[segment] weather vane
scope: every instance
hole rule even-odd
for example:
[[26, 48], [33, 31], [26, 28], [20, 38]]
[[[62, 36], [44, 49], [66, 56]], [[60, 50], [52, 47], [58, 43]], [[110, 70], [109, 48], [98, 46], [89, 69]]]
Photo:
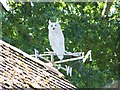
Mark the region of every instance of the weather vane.
[[[54, 61], [54, 56], [55, 56], [57, 55], [53, 52], [44, 52], [44, 54], [40, 54], [38, 50], [35, 49], [34, 52], [35, 50], [35, 55], [30, 55], [33, 56], [38, 59], [39, 58], [41, 58], [47, 61], [48, 62], [50, 62], [54, 64], [55, 67], [56, 65], [58, 69], [61, 69], [67, 72], [65, 73], [70, 76], [72, 76], [72, 67], [68, 65], [65, 65], [65, 67], [62, 67], [61, 64], [67, 62], [78, 60], [82, 60], [84, 64], [86, 62], [86, 58], [87, 60], [89, 57], [89, 61], [92, 61], [91, 50], [89, 50], [86, 54], [85, 56], [84, 52], [78, 52], [72, 53], [64, 54], [64, 56], [74, 56], [74, 58], [66, 59], [58, 61]], [[45, 56], [50, 56], [50, 60], [45, 59]]]
[[[47, 61], [48, 62], [50, 62], [54, 64], [53, 66], [57, 66], [59, 70], [60, 69], [65, 70], [67, 74], [67, 75], [72, 76], [72, 67], [68, 66], [70, 65], [65, 65], [65, 67], [62, 67], [61, 64], [67, 62], [78, 60], [83, 60], [83, 63], [85, 63], [87, 58], [89, 58], [89, 61], [92, 61], [91, 50], [89, 50], [85, 56], [84, 52], [75, 52], [73, 53], [65, 51], [64, 38], [64, 36], [62, 32], [61, 27], [58, 21], [58, 18], [56, 22], [51, 22], [49, 19], [48, 31], [49, 29], [48, 33], [49, 31], [49, 35], [48, 35], [51, 48], [52, 48], [53, 52], [51, 51], [47, 48], [46, 48], [48, 52], [44, 52], [44, 54], [40, 54], [38, 50], [35, 49], [34, 52], [35, 50], [35, 55], [31, 55], [34, 56], [36, 58], [41, 58]], [[74, 56], [74, 58], [67, 59], [63, 59], [64, 57], [65, 56]], [[59, 60], [60, 61], [54, 61], [54, 56], [57, 56]], [[50, 60], [48, 60], [44, 57], [46, 56], [50, 56]]]

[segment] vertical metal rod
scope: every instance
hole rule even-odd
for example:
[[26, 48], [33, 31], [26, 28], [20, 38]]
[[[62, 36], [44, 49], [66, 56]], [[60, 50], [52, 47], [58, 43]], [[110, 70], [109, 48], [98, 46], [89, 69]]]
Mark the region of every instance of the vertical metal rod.
[[54, 55], [53, 54], [49, 55], [51, 56], [51, 62], [55, 61], [54, 60]]

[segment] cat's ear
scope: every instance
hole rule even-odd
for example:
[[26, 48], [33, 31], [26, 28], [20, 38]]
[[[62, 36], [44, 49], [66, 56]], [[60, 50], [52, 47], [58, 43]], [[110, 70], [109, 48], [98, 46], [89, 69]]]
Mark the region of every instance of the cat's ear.
[[50, 23], [51, 23], [50, 19], [49, 22]]
[[56, 21], [58, 24], [59, 22], [58, 17]]

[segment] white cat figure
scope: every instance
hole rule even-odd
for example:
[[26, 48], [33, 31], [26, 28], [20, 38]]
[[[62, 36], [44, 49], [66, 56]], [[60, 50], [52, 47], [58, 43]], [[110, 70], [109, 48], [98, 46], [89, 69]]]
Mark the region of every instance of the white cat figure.
[[57, 55], [57, 56], [61, 61], [63, 59], [65, 50], [64, 40], [64, 36], [62, 32], [61, 27], [58, 21], [58, 20], [55, 22], [51, 22], [49, 19], [49, 26], [48, 24], [49, 34], [49, 40], [51, 47], [53, 50]]

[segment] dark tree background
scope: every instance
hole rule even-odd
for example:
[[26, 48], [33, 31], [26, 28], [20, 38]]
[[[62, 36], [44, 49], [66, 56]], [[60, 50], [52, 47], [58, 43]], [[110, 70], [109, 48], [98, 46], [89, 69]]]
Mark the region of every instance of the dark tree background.
[[[115, 2], [107, 2], [108, 6], [105, 12], [105, 13], [102, 14], [104, 7], [105, 3], [103, 2], [31, 2], [18, 2], [9, 2], [11, 9], [10, 11], [5, 11], [5, 9], [2, 10], [2, 16], [0, 16], [2, 20], [2, 39], [7, 42], [29, 54], [33, 54], [35, 48], [41, 52], [39, 53], [41, 53], [45, 52], [47, 47], [51, 50], [51, 48], [48, 39], [48, 21], [49, 19], [53, 21], [55, 21], [57, 17], [60, 21], [60, 22], [63, 32], [65, 36], [65, 42], [66, 50], [72, 52], [84, 51], [86, 54], [88, 50], [92, 50], [92, 54], [93, 62], [89, 62], [87, 59], [87, 62], [83, 64], [81, 61], [77, 61], [65, 63], [73, 67], [73, 76], [71, 77], [68, 76], [64, 77], [71, 81], [76, 87], [81, 88], [99, 88], [104, 86], [114, 81], [119, 79], [119, 72], [118, 74], [119, 69], [120, 51], [120, 44], [119, 46], [120, 40], [120, 29], [118, 29], [119, 24], [117, 18], [119, 17], [119, 13], [120, 5]], [[116, 7], [116, 13], [110, 16], [107, 16], [110, 14], [109, 10], [112, 4]], [[60, 70], [62, 72], [66, 75], [65, 71]]]

